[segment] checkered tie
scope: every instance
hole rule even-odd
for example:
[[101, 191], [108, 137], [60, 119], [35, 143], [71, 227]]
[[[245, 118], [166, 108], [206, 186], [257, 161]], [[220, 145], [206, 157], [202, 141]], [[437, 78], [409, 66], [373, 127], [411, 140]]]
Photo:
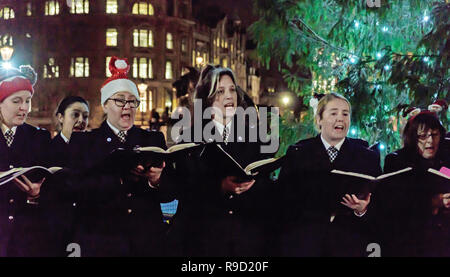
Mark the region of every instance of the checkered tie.
[[225, 127], [223, 131], [223, 141], [226, 145], [227, 144], [229, 135], [229, 132], [227, 127]]
[[14, 134], [12, 130], [7, 130], [4, 135], [5, 137], [7, 146], [10, 147], [12, 144], [14, 138]]
[[124, 143], [126, 140], [126, 133], [123, 131], [119, 131], [117, 135], [121, 143]]
[[333, 146], [332, 146], [327, 149], [327, 154], [328, 152], [329, 158], [331, 163], [335, 160], [338, 154], [338, 149]]

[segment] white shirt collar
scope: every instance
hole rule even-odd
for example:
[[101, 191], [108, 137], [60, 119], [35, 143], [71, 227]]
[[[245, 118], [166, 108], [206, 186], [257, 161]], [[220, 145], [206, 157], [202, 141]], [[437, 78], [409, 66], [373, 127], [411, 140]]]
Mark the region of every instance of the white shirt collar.
[[16, 133], [17, 127], [18, 126], [15, 126], [10, 129], [3, 123], [1, 125], [1, 130], [3, 134], [3, 135], [9, 130], [11, 130], [15, 136]]
[[61, 132], [60, 131], [60, 135], [67, 145], [69, 143], [69, 139]]
[[[106, 121], [107, 123], [114, 133], [116, 135], [118, 134], [120, 130], [115, 127], [107, 120]], [[126, 135], [127, 133], [127, 131], [123, 131], [125, 132]]]
[[[330, 147], [333, 145], [331, 145], [324, 139], [324, 138], [322, 134], [321, 133], [320, 137], [324, 146], [326, 150]], [[343, 144], [345, 140], [345, 138], [343, 138], [340, 142], [333, 146], [339, 150], [337, 151], [340, 151], [340, 149]]]
[[[215, 120], [212, 121], [214, 122], [215, 126], [219, 132], [221, 136], [223, 133], [223, 131], [225, 126], [221, 123]], [[231, 131], [231, 127], [232, 121], [230, 121], [226, 124], [226, 128], [227, 127], [229, 131]]]

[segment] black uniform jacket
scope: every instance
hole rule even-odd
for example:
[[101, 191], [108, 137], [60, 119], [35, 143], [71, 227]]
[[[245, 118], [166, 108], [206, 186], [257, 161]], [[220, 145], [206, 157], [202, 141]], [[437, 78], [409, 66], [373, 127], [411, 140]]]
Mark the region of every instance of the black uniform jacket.
[[[38, 256], [42, 254], [40, 251], [42, 238], [45, 232], [41, 230], [44, 225], [42, 224], [41, 211], [39, 205], [35, 205], [27, 204], [27, 195], [18, 188], [12, 181], [0, 187], [0, 256]], [[7, 146], [4, 136], [0, 132], [0, 171], [6, 171], [14, 167], [26, 167], [39, 165], [47, 167], [45, 154], [48, 150], [50, 139], [50, 135], [48, 131], [25, 124], [18, 126], [11, 147]]]
[[[153, 146], [166, 148], [165, 140], [163, 134], [159, 132], [149, 132], [133, 126], [127, 133], [126, 143], [121, 143], [112, 130], [105, 121], [100, 128], [84, 133], [74, 133], [69, 144], [70, 152], [69, 166], [71, 171], [64, 186], [58, 188], [58, 198], [62, 201], [60, 205], [76, 206], [73, 236], [72, 242], [80, 244], [81, 256], [159, 256], [164, 255], [163, 242], [166, 227], [163, 222], [160, 206], [160, 202], [167, 202], [172, 200], [173, 196], [169, 180], [170, 163], [163, 171], [159, 188], [155, 189], [150, 187], [146, 179], [132, 177], [128, 174], [123, 174], [120, 162], [108, 168], [102, 168], [97, 166], [106, 163], [108, 156], [114, 149]], [[96, 170], [88, 170], [96, 167]]]
[[381, 174], [378, 154], [367, 148], [367, 142], [357, 139], [346, 138], [335, 160], [332, 164], [319, 135], [313, 138], [300, 141], [288, 148], [285, 161], [280, 173], [278, 185], [283, 192], [281, 201], [283, 209], [283, 228], [280, 235], [283, 255], [292, 256], [361, 256], [364, 238], [367, 231], [365, 227], [365, 217], [359, 218], [348, 208], [339, 203], [341, 199], [336, 199], [336, 179], [330, 174], [331, 170], [335, 169], [377, 176]]
[[[176, 169], [178, 178], [179, 205], [171, 233], [171, 240], [178, 255], [201, 256], [264, 256], [271, 255], [274, 250], [274, 238], [272, 229], [275, 228], [275, 218], [280, 215], [272, 200], [275, 199], [276, 191], [268, 173], [255, 176], [256, 183], [249, 190], [239, 195], [222, 191], [220, 182], [227, 176], [233, 173], [223, 166], [222, 156], [216, 156], [208, 151], [212, 144], [207, 145], [183, 159], [176, 162]], [[213, 141], [203, 141], [219, 144], [244, 167], [252, 162], [273, 156], [274, 153], [261, 153], [261, 141], [249, 142], [247, 136], [250, 127], [246, 126], [246, 135], [239, 136], [234, 127], [231, 133], [229, 142], [225, 144], [220, 139]], [[186, 131], [193, 135], [193, 128]], [[213, 134], [218, 134], [217, 129], [213, 129]]]
[[378, 186], [375, 199], [376, 215], [376, 226], [385, 256], [450, 256], [450, 213], [448, 209], [440, 208], [437, 214], [432, 214], [432, 204], [433, 198], [436, 194], [446, 192], [442, 188], [450, 189], [450, 182], [443, 178], [437, 178], [426, 172], [430, 167], [439, 170], [444, 166], [450, 169], [450, 152], [449, 141], [443, 141], [435, 158], [428, 160], [423, 158], [414, 151], [403, 148], [386, 156], [384, 169], [386, 173], [393, 172], [410, 166], [414, 170], [396, 183], [388, 183]]

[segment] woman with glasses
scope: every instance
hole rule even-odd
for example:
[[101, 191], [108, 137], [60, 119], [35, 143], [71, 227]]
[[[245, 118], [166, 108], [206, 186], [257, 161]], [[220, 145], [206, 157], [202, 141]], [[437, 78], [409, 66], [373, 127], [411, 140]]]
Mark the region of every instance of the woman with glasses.
[[[33, 87], [37, 79], [36, 72], [29, 66], [21, 66], [20, 69], [13, 69], [0, 68], [0, 125], [1, 129], [0, 138], [0, 171], [6, 171], [17, 167], [46, 166], [45, 156], [50, 140], [50, 135], [48, 131], [34, 127], [25, 123], [29, 112], [34, 91]], [[43, 254], [42, 248], [45, 232], [43, 228], [45, 224], [45, 217], [42, 217], [41, 210], [39, 203], [42, 188], [45, 179], [39, 180], [31, 180], [24, 175], [11, 182], [0, 186], [0, 257], [7, 256], [38, 256]]]
[[78, 172], [68, 183], [69, 199], [77, 208], [76, 228], [72, 242], [78, 243], [81, 248], [82, 256], [163, 256], [163, 243], [165, 228], [159, 202], [171, 201], [170, 195], [164, 191], [168, 184], [164, 180], [167, 169], [165, 163], [159, 164], [140, 164], [129, 172], [122, 172], [120, 164], [112, 165], [108, 164], [109, 168], [101, 168], [98, 172], [87, 171], [105, 160], [112, 151], [118, 148], [132, 149], [138, 146], [154, 146], [166, 148], [164, 136], [161, 132], [149, 132], [134, 126], [135, 114], [140, 102], [136, 84], [126, 78], [130, 67], [126, 59], [120, 59], [113, 57], [109, 65], [112, 76], [104, 84], [101, 89], [101, 104], [106, 115], [106, 119], [99, 128], [83, 133], [73, 133], [69, 145], [71, 157], [70, 167]]
[[[445, 138], [446, 131], [437, 117], [436, 113], [425, 110], [409, 119], [403, 131], [403, 148], [386, 156], [384, 168], [385, 174], [409, 167], [413, 167], [413, 173], [397, 183], [377, 187], [375, 200], [377, 210], [376, 214], [382, 249], [386, 256], [450, 256], [450, 192], [450, 180], [440, 177], [436, 177], [425, 172], [430, 168], [440, 171], [442, 167], [450, 168], [450, 143]], [[440, 185], [447, 188], [447, 193], [439, 189]]]
[[[243, 166], [255, 161], [270, 157], [275, 153], [261, 153], [261, 140], [249, 141], [249, 131], [257, 131], [257, 124], [256, 110], [253, 110], [255, 117], [246, 121], [236, 109], [252, 106], [252, 103], [245, 99], [245, 92], [238, 87], [234, 73], [230, 69], [217, 66], [208, 65], [203, 70], [195, 90], [194, 102], [198, 104], [199, 109], [194, 108], [191, 118], [193, 119], [191, 128], [183, 131], [181, 142], [204, 142], [209, 144], [197, 152], [176, 163], [179, 187], [179, 204], [171, 235], [171, 243], [175, 243], [177, 237], [181, 241], [173, 248], [180, 247], [181, 252], [176, 254], [184, 256], [268, 256], [272, 254], [271, 249], [275, 223], [272, 221], [276, 210], [272, 201], [274, 194], [268, 174], [261, 174], [253, 178], [241, 179], [228, 170], [224, 156], [216, 156], [212, 149], [217, 144]], [[209, 119], [195, 121], [198, 112]], [[237, 130], [240, 123], [244, 126], [245, 134], [240, 134]], [[202, 130], [200, 137], [196, 137], [195, 128]], [[183, 114], [184, 120], [188, 116]]]

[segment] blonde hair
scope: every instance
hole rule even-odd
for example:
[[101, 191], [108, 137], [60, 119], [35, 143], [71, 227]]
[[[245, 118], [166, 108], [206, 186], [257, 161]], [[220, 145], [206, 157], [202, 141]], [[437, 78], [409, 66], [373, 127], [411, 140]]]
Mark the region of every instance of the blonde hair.
[[319, 126], [318, 121], [321, 120], [327, 104], [333, 100], [337, 99], [345, 101], [348, 104], [350, 113], [351, 115], [351, 105], [347, 98], [346, 98], [340, 94], [334, 92], [330, 92], [332, 93], [327, 94], [319, 100], [318, 105], [317, 103], [317, 108], [316, 112], [314, 116], [314, 124], [316, 128], [316, 130], [320, 132], [321, 131], [321, 127]]

